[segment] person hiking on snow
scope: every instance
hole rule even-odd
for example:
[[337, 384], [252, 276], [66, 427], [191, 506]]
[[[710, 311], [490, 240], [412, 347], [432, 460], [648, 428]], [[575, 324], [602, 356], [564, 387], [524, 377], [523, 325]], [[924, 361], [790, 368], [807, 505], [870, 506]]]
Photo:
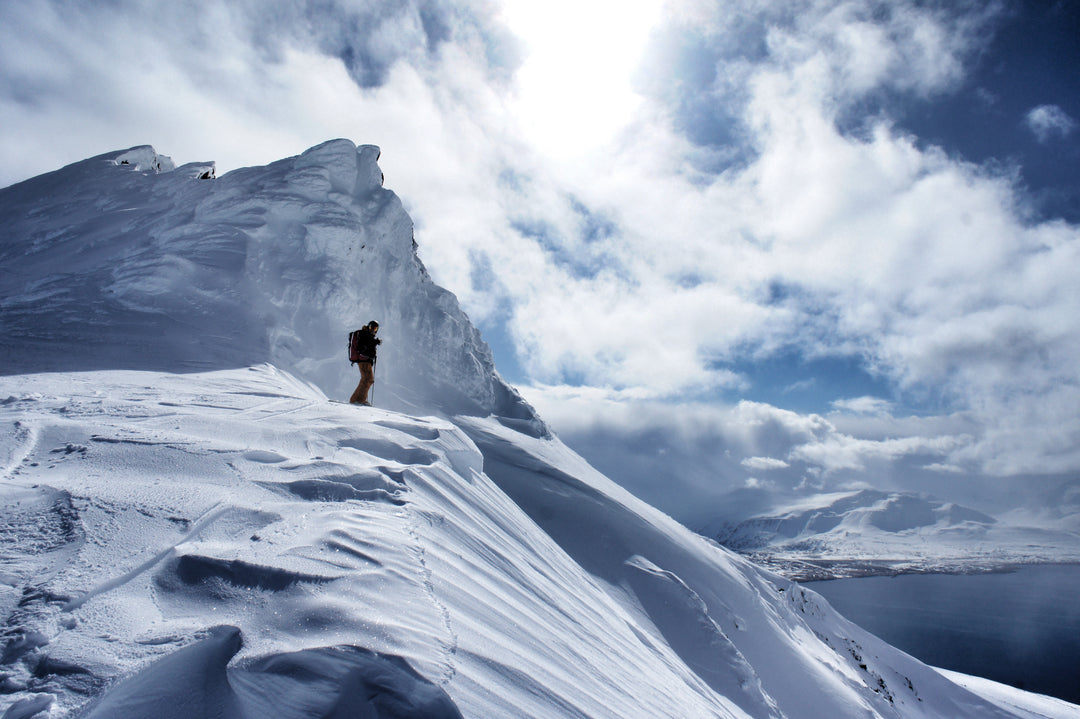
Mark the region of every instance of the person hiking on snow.
[[376, 360], [377, 347], [382, 341], [376, 337], [379, 326], [377, 321], [373, 320], [358, 331], [358, 335], [356, 349], [358, 350], [357, 361], [361, 376], [360, 382], [349, 400], [351, 404], [371, 405], [368, 399], [369, 391], [374, 383], [374, 367]]

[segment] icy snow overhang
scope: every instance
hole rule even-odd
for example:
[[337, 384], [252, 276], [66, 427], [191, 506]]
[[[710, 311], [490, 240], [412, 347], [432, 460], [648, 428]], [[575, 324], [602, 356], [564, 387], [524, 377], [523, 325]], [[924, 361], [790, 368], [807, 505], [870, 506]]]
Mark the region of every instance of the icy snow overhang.
[[146, 145], [132, 148], [118, 155], [113, 161], [118, 165], [132, 165], [136, 171], [169, 172], [175, 170], [175, 164], [170, 157], [158, 154], [152, 146]]
[[0, 275], [0, 321], [8, 340], [0, 349], [0, 373], [118, 369], [184, 372], [234, 368], [270, 363], [314, 383], [329, 396], [347, 400], [359, 378], [344, 352], [349, 332], [376, 318], [382, 327], [375, 401], [381, 407], [451, 415], [500, 416], [541, 434], [547, 430], [524, 400], [497, 375], [491, 351], [451, 293], [435, 284], [419, 259], [411, 220], [397, 195], [383, 187], [379, 147], [337, 138], [268, 165], [234, 170], [211, 182], [191, 182], [217, 175], [212, 161], [176, 165], [148, 144], [91, 158], [0, 191], [0, 225], [5, 228], [0, 257], [19, 266], [19, 275]]

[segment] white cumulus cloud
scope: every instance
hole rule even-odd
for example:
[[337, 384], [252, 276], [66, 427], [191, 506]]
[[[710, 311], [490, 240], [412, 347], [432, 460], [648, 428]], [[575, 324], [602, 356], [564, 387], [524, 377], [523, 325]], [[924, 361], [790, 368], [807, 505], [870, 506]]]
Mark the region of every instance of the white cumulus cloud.
[[1039, 142], [1046, 143], [1054, 139], [1064, 138], [1071, 134], [1076, 127], [1077, 122], [1060, 107], [1052, 104], [1044, 104], [1036, 107], [1029, 111], [1025, 118], [1026, 125], [1034, 134]]
[[[615, 469], [660, 481], [650, 457], [665, 446], [703, 458], [678, 479], [698, 486], [742, 486], [753, 458], [777, 458], [790, 466], [770, 469], [769, 481], [784, 487], [860, 469], [890, 481], [902, 472], [943, 465], [996, 476], [1080, 470], [1080, 335], [1075, 329], [1080, 310], [1080, 228], [1064, 222], [1033, 222], [1010, 175], [964, 162], [898, 130], [886, 115], [864, 117], [853, 129], [849, 116], [876, 93], [905, 93], [926, 101], [957, 86], [987, 39], [985, 21], [999, 6], [825, 0], [758, 3], [699, 0], [669, 1], [652, 30], [635, 24], [633, 37], [654, 41], [635, 81], [642, 94], [586, 146], [566, 153], [533, 137], [519, 115], [527, 46], [514, 40], [495, 2], [245, 2], [76, 4], [40, 0], [0, 5], [0, 183], [12, 182], [108, 150], [149, 142], [178, 161], [217, 160], [219, 171], [276, 160], [338, 135], [382, 146], [387, 185], [401, 196], [415, 222], [420, 253], [436, 281], [456, 293], [474, 320], [500, 326], [536, 396], [562, 398], [539, 409], [577, 436], [642, 439]], [[896, 417], [896, 404], [865, 398], [838, 402], [827, 418], [754, 403], [713, 402], [749, 389], [753, 381], [740, 367], [791, 349], [806, 358], [855, 358], [901, 396], [925, 400], [934, 410], [924, 417]], [[1065, 137], [1076, 125], [1059, 107], [1033, 109], [1026, 121], [1037, 137]], [[561, 102], [558, 85], [545, 90], [546, 112], [565, 121], [579, 109]], [[591, 37], [607, 34], [602, 12]]]
[[786, 461], [770, 457], [750, 457], [742, 460], [741, 465], [752, 470], [764, 470], [785, 469], [791, 465]]

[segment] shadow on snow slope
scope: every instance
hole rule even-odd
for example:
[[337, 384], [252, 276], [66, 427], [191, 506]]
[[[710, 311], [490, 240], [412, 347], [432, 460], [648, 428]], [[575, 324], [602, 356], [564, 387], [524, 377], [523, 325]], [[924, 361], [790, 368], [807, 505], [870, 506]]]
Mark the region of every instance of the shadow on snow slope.
[[92, 706], [80, 714], [81, 719], [151, 718], [156, 719], [258, 719], [263, 717], [318, 719], [458, 719], [462, 716], [446, 692], [420, 676], [404, 659], [352, 646], [331, 646], [267, 656], [232, 667], [226, 666], [242, 645], [239, 628], [222, 626], [209, 629], [206, 637], [155, 662], [151, 666], [113, 688]]

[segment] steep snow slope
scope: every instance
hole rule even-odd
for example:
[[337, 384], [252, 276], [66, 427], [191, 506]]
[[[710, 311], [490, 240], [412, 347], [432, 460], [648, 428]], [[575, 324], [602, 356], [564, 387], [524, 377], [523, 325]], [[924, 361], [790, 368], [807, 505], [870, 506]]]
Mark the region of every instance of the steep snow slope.
[[443, 419], [331, 403], [316, 389], [266, 366], [191, 376], [118, 371], [0, 378], [4, 561], [5, 717], [27, 716], [51, 704], [50, 717], [63, 716], [104, 692], [84, 717], [253, 717], [365, 716], [360, 705], [388, 716], [547, 717], [836, 717], [840, 716], [997, 717], [1010, 716], [838, 617], [822, 599], [690, 533], [602, 478], [556, 439], [528, 437], [488, 418], [461, 419], [465, 430]]
[[383, 188], [377, 148], [337, 139], [271, 165], [233, 171], [217, 179], [197, 180], [212, 171], [213, 163], [193, 163], [175, 169], [147, 146], [95, 157], [0, 191], [0, 315], [0, 373], [129, 368], [176, 372], [241, 367], [268, 361], [316, 384], [331, 396], [347, 398], [359, 378], [344, 360], [347, 333], [374, 318], [380, 320], [382, 340], [376, 393], [380, 406], [424, 412], [495, 414], [534, 422], [543, 431], [531, 409], [496, 374], [490, 350], [449, 293], [433, 284], [415, 253], [411, 221], [395, 194]]
[[[408, 217], [381, 183], [376, 149], [334, 140], [288, 160], [210, 180], [211, 164], [174, 166], [148, 147], [96, 158], [0, 191], [0, 333], [0, 607], [3, 617], [0, 694], [3, 717], [334, 717], [1000, 717], [1021, 715], [1009, 707], [974, 694], [841, 619], [819, 597], [688, 531], [611, 483], [558, 441], [494, 370], [490, 353], [451, 295], [433, 285], [416, 257]], [[375, 409], [336, 404], [357, 378], [342, 357], [347, 330], [375, 316], [385, 329]]]
[[700, 531], [725, 546], [748, 554], [796, 579], [817, 579], [899, 571], [978, 571], [1014, 564], [1051, 561], [1080, 562], [1080, 535], [1066, 528], [1048, 529], [998, 522], [994, 517], [962, 506], [911, 493], [862, 490], [808, 496], [798, 500], [782, 502], [745, 520], [719, 520]]

